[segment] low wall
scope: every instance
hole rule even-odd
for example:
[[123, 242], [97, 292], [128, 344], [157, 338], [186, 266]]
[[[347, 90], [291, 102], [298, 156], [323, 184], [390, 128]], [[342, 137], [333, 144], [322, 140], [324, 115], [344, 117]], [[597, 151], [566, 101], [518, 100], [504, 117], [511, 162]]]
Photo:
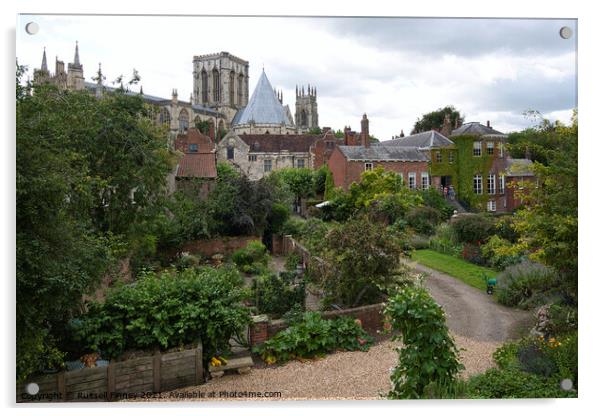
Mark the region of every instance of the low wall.
[[185, 243], [181, 250], [183, 252], [187, 252], [191, 254], [200, 255], [210, 257], [216, 254], [229, 254], [241, 248], [246, 247], [249, 242], [254, 241], [261, 241], [261, 238], [256, 236], [238, 236], [234, 237], [226, 237], [207, 240], [196, 240]]
[[[138, 397], [145, 395], [203, 383], [204, 379], [202, 356], [202, 347], [200, 343], [197, 348], [183, 351], [151, 355], [118, 362], [112, 361], [108, 366], [82, 369], [37, 377], [17, 386], [17, 402], [25, 403], [38, 402], [64, 402], [107, 401]], [[34, 395], [27, 393], [27, 386], [30, 382], [38, 385], [39, 391]]]
[[[369, 305], [353, 308], [321, 312], [323, 319], [333, 319], [344, 316], [361, 320], [363, 329], [371, 335], [376, 335], [378, 331], [383, 330], [384, 320], [383, 310], [384, 308], [384, 303]], [[271, 320], [265, 315], [254, 316], [253, 322], [250, 327], [250, 334], [249, 339], [252, 346], [260, 344], [266, 341], [272, 337], [277, 333], [287, 328], [287, 324], [283, 319]]]

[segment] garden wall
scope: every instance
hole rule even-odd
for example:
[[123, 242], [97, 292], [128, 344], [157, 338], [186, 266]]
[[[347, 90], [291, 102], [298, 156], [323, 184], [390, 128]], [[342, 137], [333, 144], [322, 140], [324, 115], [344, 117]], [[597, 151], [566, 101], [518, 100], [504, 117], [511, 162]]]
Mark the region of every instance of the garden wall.
[[[199, 343], [198, 348], [162, 354], [158, 352], [153, 355], [116, 362], [110, 362], [108, 366], [82, 369], [37, 377], [17, 386], [17, 402], [25, 403], [36, 402], [59, 402], [72, 401], [76, 402], [91, 401], [110, 401], [136, 397], [203, 383], [204, 379], [202, 356], [202, 347]], [[39, 387], [38, 393], [33, 395], [27, 393], [26, 386], [30, 383], [36, 383]]]
[[186, 252], [197, 255], [202, 255], [206, 257], [210, 257], [216, 254], [229, 254], [236, 250], [247, 246], [249, 242], [258, 240], [261, 241], [261, 238], [256, 236], [238, 236], [234, 237], [225, 237], [206, 240], [197, 240], [188, 242], [184, 244], [181, 250], [182, 252]]
[[[375, 304], [340, 310], [326, 311], [320, 313], [324, 319], [333, 319], [344, 316], [362, 320], [362, 328], [372, 335], [376, 335], [378, 331], [383, 330], [384, 318], [383, 313], [384, 303]], [[271, 320], [265, 315], [254, 316], [253, 322], [250, 327], [249, 339], [252, 346], [260, 344], [266, 341], [272, 337], [277, 333], [287, 328], [287, 324], [283, 319]]]

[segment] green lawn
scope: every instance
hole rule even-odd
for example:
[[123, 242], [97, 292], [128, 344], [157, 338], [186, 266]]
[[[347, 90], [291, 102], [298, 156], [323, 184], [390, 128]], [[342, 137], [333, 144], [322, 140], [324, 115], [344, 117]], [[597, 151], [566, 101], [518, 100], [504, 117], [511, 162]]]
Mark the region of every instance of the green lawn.
[[476, 265], [458, 258], [427, 249], [422, 250], [416, 250], [412, 255], [412, 260], [430, 268], [440, 271], [458, 279], [469, 285], [482, 290], [486, 290], [486, 284], [482, 276], [483, 272], [492, 277], [498, 274], [492, 269]]

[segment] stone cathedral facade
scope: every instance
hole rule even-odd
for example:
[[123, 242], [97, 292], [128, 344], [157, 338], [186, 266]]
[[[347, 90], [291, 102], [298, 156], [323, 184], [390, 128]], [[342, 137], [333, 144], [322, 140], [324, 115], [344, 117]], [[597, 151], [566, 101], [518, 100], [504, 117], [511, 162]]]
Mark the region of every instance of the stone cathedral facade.
[[296, 89], [295, 123], [299, 132], [302, 133], [319, 127], [318, 120], [317, 95], [316, 87], [308, 85], [307, 94], [303, 85], [300, 90], [298, 86]]

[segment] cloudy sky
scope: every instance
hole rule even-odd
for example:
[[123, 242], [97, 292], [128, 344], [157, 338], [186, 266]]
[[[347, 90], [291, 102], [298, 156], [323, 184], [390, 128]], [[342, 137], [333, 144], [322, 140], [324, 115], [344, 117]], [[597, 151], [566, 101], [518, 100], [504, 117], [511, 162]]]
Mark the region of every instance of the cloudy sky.
[[[447, 19], [439, 18], [298, 18], [78, 16], [33, 16], [21, 15], [17, 27], [17, 56], [20, 64], [28, 65], [31, 70], [40, 66], [43, 48], [46, 47], [50, 71], [54, 70], [55, 55], [66, 63], [73, 60], [75, 40], [79, 41], [80, 55], [86, 79], [91, 81], [100, 61], [108, 82], [135, 69], [139, 71], [145, 93], [170, 98], [172, 88], [177, 88], [181, 99], [187, 100], [192, 90], [192, 55], [227, 51], [250, 62], [250, 94], [263, 68], [274, 87], [283, 90], [285, 103], [294, 111], [295, 86], [309, 83], [317, 88], [320, 125], [338, 129], [347, 124], [358, 131], [361, 114], [367, 113], [372, 134], [385, 141], [402, 129], [407, 133], [422, 114], [447, 105], [455, 105], [468, 121], [490, 121], [494, 127], [505, 132], [521, 129], [534, 123], [523, 116], [525, 110], [536, 109], [549, 118], [568, 122], [572, 108], [577, 107], [576, 52], [576, 20]], [[41, 28], [36, 35], [25, 34], [24, 26], [34, 20]], [[562, 26], [572, 27], [574, 35], [568, 40], [560, 38], [559, 31]]]

